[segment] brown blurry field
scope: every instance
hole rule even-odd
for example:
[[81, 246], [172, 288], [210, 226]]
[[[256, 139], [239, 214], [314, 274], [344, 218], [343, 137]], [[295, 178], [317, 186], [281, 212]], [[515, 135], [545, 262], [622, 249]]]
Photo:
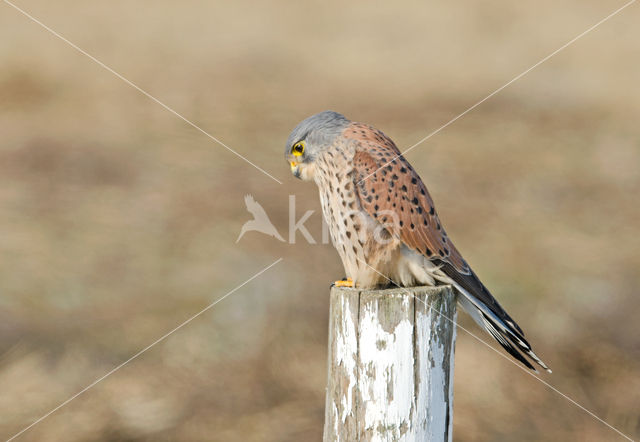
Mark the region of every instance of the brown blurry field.
[[[289, 194], [296, 195], [298, 218], [307, 210], [315, 210], [307, 226], [320, 239], [319, 205], [315, 186], [293, 179], [281, 155], [288, 133], [303, 117], [328, 108], [381, 128], [404, 150], [623, 4], [615, 1], [431, 3], [240, 2], [88, 2], [20, 0], [18, 5], [282, 181], [279, 185], [2, 2], [0, 9], [0, 438], [7, 439], [274, 261], [283, 261], [17, 438], [26, 441], [320, 441], [323, 421], [329, 282], [343, 276], [338, 256], [330, 245], [310, 245], [300, 236], [293, 246], [254, 232], [235, 242], [241, 227], [249, 218], [242, 198], [252, 193], [286, 238]], [[630, 437], [640, 439], [640, 296], [640, 43], [640, 5], [633, 5], [407, 154], [431, 191], [450, 236], [555, 372], [542, 378]], [[623, 440], [619, 435], [460, 330], [456, 350], [454, 439], [460, 441], [588, 441]], [[461, 325], [490, 341], [461, 313]]]

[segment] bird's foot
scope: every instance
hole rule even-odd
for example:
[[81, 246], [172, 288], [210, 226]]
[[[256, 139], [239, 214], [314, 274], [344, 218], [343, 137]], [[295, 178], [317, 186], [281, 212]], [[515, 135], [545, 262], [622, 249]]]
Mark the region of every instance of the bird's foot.
[[348, 287], [353, 288], [354, 286], [353, 280], [350, 278], [345, 278], [341, 280], [339, 280], [334, 282], [333, 285], [337, 287]]

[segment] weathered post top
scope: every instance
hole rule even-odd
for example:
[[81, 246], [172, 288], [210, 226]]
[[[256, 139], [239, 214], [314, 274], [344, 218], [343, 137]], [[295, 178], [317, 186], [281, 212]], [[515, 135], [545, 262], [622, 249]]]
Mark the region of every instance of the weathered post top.
[[332, 287], [331, 292], [330, 309], [328, 371], [325, 415], [324, 442], [343, 441], [448, 441], [452, 439], [454, 349], [456, 309], [455, 295], [449, 286], [369, 290]]

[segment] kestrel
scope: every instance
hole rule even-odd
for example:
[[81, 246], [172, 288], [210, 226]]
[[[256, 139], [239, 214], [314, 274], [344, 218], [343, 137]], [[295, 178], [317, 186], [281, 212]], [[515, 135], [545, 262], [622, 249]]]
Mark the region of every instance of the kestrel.
[[350, 121], [341, 114], [325, 110], [302, 121], [291, 133], [286, 143], [285, 158], [289, 163], [293, 174], [302, 180], [315, 181], [318, 187], [324, 217], [329, 229], [332, 242], [339, 254], [345, 269], [347, 280], [337, 284], [366, 288], [389, 285], [389, 280], [401, 287], [425, 285], [450, 284], [459, 294], [458, 299], [463, 309], [511, 355], [531, 370], [536, 370], [525, 355], [550, 372], [549, 368], [533, 352], [521, 329], [485, 287], [447, 236], [435, 210], [433, 201], [420, 177], [391, 140], [380, 131], [368, 125]]

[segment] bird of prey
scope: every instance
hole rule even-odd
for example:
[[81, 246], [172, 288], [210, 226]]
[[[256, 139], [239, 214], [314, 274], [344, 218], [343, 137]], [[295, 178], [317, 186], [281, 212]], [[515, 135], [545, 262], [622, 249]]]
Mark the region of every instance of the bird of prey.
[[248, 231], [258, 231], [274, 237], [283, 242], [284, 240], [271, 222], [264, 209], [251, 195], [245, 195], [245, 202], [247, 210], [253, 215], [254, 219], [246, 222], [242, 227], [238, 238], [237, 239], [236, 243], [238, 243], [242, 236]]
[[341, 258], [347, 277], [345, 281], [336, 281], [337, 285], [367, 288], [389, 285], [389, 280], [401, 287], [424, 285], [450, 284], [459, 294], [458, 299], [463, 309], [511, 355], [531, 370], [535, 368], [526, 356], [549, 372], [549, 368], [532, 350], [521, 329], [490, 293], [463, 258], [446, 234], [434, 207], [434, 203], [420, 177], [391, 140], [380, 131], [368, 125], [350, 121], [338, 112], [324, 111], [302, 121], [291, 133], [286, 143], [285, 159], [289, 162], [293, 175], [303, 180], [315, 182], [318, 187], [324, 217], [329, 229], [332, 242]]

